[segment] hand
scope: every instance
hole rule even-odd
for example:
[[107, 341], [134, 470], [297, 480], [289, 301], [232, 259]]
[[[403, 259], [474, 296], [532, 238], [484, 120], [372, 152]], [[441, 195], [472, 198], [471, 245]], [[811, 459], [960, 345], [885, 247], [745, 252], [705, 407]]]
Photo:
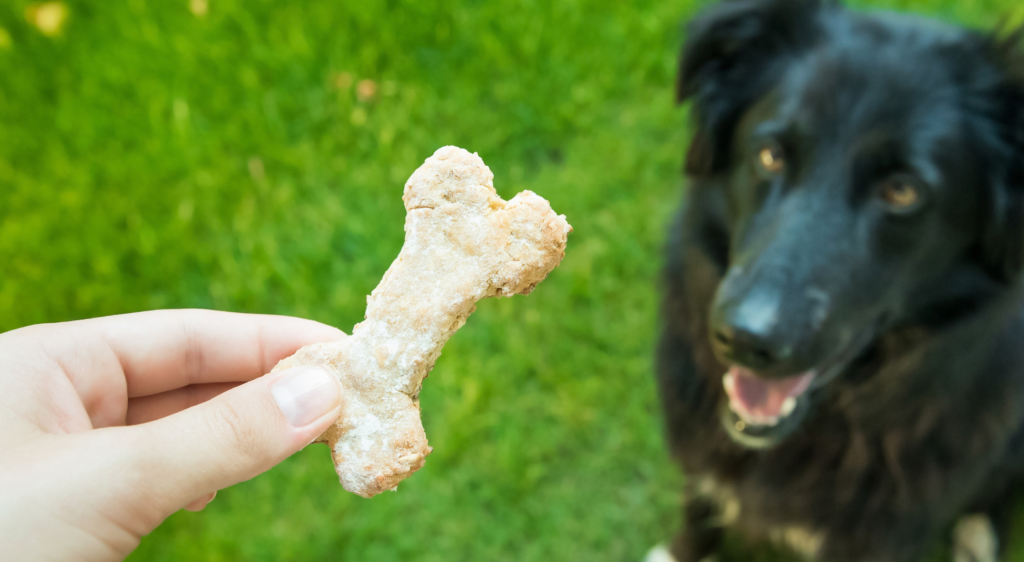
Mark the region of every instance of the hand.
[[24, 328], [0, 335], [0, 560], [119, 560], [128, 555], [145, 535], [178, 509], [202, 510], [217, 490], [263, 473], [314, 439], [341, 415], [341, 389], [331, 372], [319, 367], [304, 367], [263, 376], [280, 360], [306, 344], [343, 338], [343, 332], [319, 323], [293, 318], [192, 310], [151, 312]]

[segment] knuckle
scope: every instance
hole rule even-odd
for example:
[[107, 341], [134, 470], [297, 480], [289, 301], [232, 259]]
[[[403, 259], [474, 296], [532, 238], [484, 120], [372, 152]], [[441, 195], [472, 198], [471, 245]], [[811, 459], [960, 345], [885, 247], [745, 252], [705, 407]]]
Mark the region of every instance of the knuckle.
[[214, 408], [211, 418], [212, 430], [222, 436], [225, 448], [228, 452], [236, 454], [245, 459], [255, 460], [263, 458], [263, 445], [259, 430], [245, 414], [229, 402], [225, 401]]
[[204, 395], [202, 385], [192, 384], [184, 387], [182, 409], [190, 408], [204, 402]]
[[193, 311], [181, 311], [179, 318], [185, 352], [183, 361], [187, 380], [191, 383], [196, 383], [200, 381], [205, 361], [202, 343], [195, 330], [194, 317], [195, 315]]

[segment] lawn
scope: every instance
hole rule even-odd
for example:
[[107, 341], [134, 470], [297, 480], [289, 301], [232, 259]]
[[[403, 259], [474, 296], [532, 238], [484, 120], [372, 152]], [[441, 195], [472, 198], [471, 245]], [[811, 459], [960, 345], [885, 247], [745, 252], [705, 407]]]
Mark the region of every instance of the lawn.
[[[689, 130], [685, 109], [673, 105], [672, 86], [683, 21], [704, 3], [687, 0], [612, 2], [606, 0], [392, 1], [145, 0], [67, 1], [64, 27], [49, 36], [27, 22], [27, 1], [5, 0], [0, 11], [0, 329], [171, 306], [304, 316], [347, 329], [362, 318], [366, 298], [403, 244], [401, 186], [414, 169], [439, 146], [454, 144], [479, 153], [495, 172], [495, 187], [504, 198], [528, 188], [546, 197], [575, 226], [564, 263], [531, 296], [485, 302], [448, 345], [421, 394], [426, 432], [435, 451], [423, 469], [393, 492], [368, 501], [344, 492], [336, 481], [326, 447], [311, 446], [268, 473], [222, 492], [202, 514], [179, 513], [141, 543], [134, 560], [600, 560], [633, 561], [676, 529], [681, 479], [665, 454], [652, 372], [662, 234], [684, 186], [679, 173]], [[1007, 16], [1024, 22], [1020, 0], [872, 2], [990, 28]]]

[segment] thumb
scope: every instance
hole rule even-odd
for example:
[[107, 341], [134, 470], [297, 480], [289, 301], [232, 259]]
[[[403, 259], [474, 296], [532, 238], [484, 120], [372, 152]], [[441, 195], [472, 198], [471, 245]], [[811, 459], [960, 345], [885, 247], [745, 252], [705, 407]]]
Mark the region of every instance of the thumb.
[[134, 450], [131, 455], [153, 506], [167, 515], [217, 490], [254, 477], [274, 466], [315, 439], [339, 417], [343, 399], [339, 382], [330, 370], [319, 366], [302, 366], [264, 376], [226, 392], [211, 400], [168, 417], [129, 429], [145, 433], [131, 440]]

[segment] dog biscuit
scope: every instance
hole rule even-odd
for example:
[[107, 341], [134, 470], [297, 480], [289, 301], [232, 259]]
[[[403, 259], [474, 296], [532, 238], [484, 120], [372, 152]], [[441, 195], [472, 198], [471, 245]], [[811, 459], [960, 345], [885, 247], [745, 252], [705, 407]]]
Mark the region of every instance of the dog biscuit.
[[368, 299], [365, 320], [354, 327], [351, 335], [338, 341], [309, 345], [279, 363], [274, 371], [317, 363], [333, 370], [344, 388], [341, 418], [317, 440], [328, 443], [340, 481], [346, 490], [367, 497], [395, 488], [399, 482], [423, 466], [430, 451], [421, 421], [418, 396], [424, 378], [432, 368], [446, 341], [465, 323], [480, 298], [528, 294], [561, 262], [571, 227], [563, 215], [556, 215], [546, 200], [527, 190], [505, 202], [493, 189], [493, 175], [478, 155], [450, 146], [439, 149], [410, 178], [403, 189], [406, 214], [404, 246]]

